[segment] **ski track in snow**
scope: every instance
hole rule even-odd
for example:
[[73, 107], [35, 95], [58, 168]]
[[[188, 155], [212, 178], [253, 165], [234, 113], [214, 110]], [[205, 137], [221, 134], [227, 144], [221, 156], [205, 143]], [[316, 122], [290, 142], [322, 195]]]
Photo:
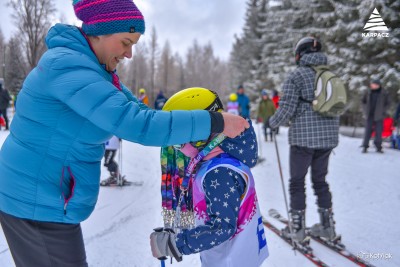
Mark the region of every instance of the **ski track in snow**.
[[[393, 258], [389, 260], [380, 259], [371, 261], [375, 266], [390, 267], [400, 267], [400, 243], [398, 239], [400, 235], [399, 227], [400, 223], [400, 188], [399, 175], [397, 170], [400, 165], [400, 151], [385, 149], [385, 155], [377, 154], [372, 146], [367, 154], [361, 154], [361, 140], [341, 136], [339, 145], [331, 156], [327, 180], [331, 187], [337, 231], [340, 234], [349, 251], [355, 253], [391, 253]], [[143, 186], [112, 187], [101, 187], [97, 205], [92, 215], [82, 225], [89, 267], [134, 267], [161, 266], [159, 261], [152, 257], [149, 242], [149, 236], [153, 228], [162, 226], [160, 184], [160, 171], [159, 148], [143, 146], [123, 141], [123, 172], [130, 181], [144, 181]], [[255, 179], [260, 207], [263, 214], [268, 217], [267, 211], [273, 207], [286, 217], [286, 212], [274, 143], [262, 141], [262, 156], [266, 160], [252, 169]], [[270, 252], [269, 258], [264, 262], [263, 267], [310, 267], [315, 266], [299, 253], [295, 253], [286, 243], [269, 230], [265, 229], [266, 236]], [[316, 242], [312, 242], [315, 255], [334, 267], [345, 267], [358, 266]], [[288, 192], [289, 166], [289, 152], [287, 140], [287, 128], [282, 127], [281, 132], [277, 137], [284, 181]], [[316, 199], [313, 193], [309, 175], [306, 183], [307, 201], [306, 224], [310, 226], [319, 220], [317, 212]], [[0, 230], [0, 267], [14, 266], [4, 235]], [[185, 256], [181, 263], [167, 261], [165, 266], [191, 267], [200, 265], [199, 254]], [[0, 145], [4, 142], [8, 132], [0, 131]], [[284, 225], [270, 217], [270, 222], [280, 228]], [[109, 177], [107, 170], [102, 166], [102, 179]], [[257, 135], [261, 132], [256, 130]]]
[[84, 241], [86, 245], [95, 240], [103, 237], [106, 235], [111, 235], [116, 231], [114, 230], [123, 226], [123, 225], [132, 220], [132, 216], [130, 215], [120, 219], [119, 221], [113, 223], [112, 225], [91, 237], [85, 238]]

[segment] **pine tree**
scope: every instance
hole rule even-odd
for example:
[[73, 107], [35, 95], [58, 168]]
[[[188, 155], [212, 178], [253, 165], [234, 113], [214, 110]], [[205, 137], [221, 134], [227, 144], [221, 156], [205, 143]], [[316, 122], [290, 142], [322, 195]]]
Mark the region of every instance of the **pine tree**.
[[251, 77], [251, 81], [244, 83], [249, 90], [253, 93], [258, 93], [267, 86], [268, 82], [263, 72], [261, 67], [263, 63], [262, 52], [263, 47], [266, 40], [264, 39], [263, 30], [266, 26], [268, 15], [267, 11], [268, 5], [268, 0], [262, 0], [258, 9], [257, 15], [257, 22], [255, 32], [255, 38], [251, 41], [253, 41], [253, 46], [255, 50], [254, 58], [252, 59], [251, 70], [250, 69]]
[[292, 36], [288, 33], [288, 29], [291, 29], [290, 24], [290, 18], [294, 17], [291, 13], [290, 4], [283, 1], [275, 1], [273, 2], [268, 2], [268, 8], [265, 22], [261, 28], [263, 46], [261, 50], [261, 62], [259, 72], [261, 77], [263, 76], [265, 87], [270, 89], [279, 87], [285, 78], [289, 67], [292, 65], [291, 54], [292, 56], [291, 50], [293, 46], [294, 40], [292, 40]]
[[[384, 87], [389, 90], [392, 98], [396, 96], [396, 92], [400, 86], [400, 55], [397, 50], [400, 44], [400, 29], [399, 31], [400, 20], [398, 15], [400, 12], [400, 3], [395, 1], [384, 1], [367, 0], [365, 1], [346, 1], [335, 3], [335, 12], [336, 24], [328, 30], [324, 36], [327, 53], [332, 67], [336, 71], [341, 74], [343, 79], [347, 81], [349, 90], [354, 92], [350, 92], [351, 99], [349, 112], [342, 117], [343, 120], [354, 117], [354, 113], [359, 114], [361, 113], [359, 105], [362, 91], [367, 89], [371, 79], [380, 78]], [[364, 26], [375, 7], [377, 9], [389, 30], [390, 38], [363, 38], [362, 35]]]
[[231, 72], [236, 85], [243, 84], [248, 90], [249, 95], [253, 96], [257, 95], [258, 86], [254, 76], [257, 70], [261, 60], [260, 53], [262, 48], [261, 39], [262, 35], [260, 31], [260, 24], [263, 18], [260, 14], [265, 8], [266, 1], [262, 0], [249, 0], [247, 4], [245, 23], [243, 29], [243, 33], [241, 37], [235, 37], [235, 41], [233, 45], [233, 49], [231, 53], [230, 66], [231, 64]]
[[[261, 60], [258, 69], [253, 70], [253, 79], [266, 86], [279, 89], [290, 71], [295, 68], [293, 55], [295, 45], [300, 38], [311, 35], [320, 39], [323, 46], [323, 51], [328, 57], [328, 62], [332, 70], [345, 80], [350, 90], [351, 103], [348, 111], [349, 115], [342, 118], [347, 121], [354, 121], [354, 114], [359, 115], [360, 90], [366, 89], [371, 78], [381, 78], [384, 87], [388, 89], [393, 97], [400, 86], [400, 54], [398, 50], [400, 43], [400, 19], [398, 15], [400, 11], [400, 2], [393, 0], [389, 1], [367, 0], [344, 1], [316, 0], [309, 1], [295, 0], [270, 0], [268, 3], [266, 21], [260, 24], [262, 36]], [[363, 38], [361, 34], [364, 26], [374, 8], [377, 8], [389, 30], [390, 38]], [[233, 62], [234, 66], [248, 66], [255, 57], [247, 57], [247, 62], [242, 62], [239, 56], [247, 54], [249, 44], [242, 38], [237, 38], [232, 53]]]

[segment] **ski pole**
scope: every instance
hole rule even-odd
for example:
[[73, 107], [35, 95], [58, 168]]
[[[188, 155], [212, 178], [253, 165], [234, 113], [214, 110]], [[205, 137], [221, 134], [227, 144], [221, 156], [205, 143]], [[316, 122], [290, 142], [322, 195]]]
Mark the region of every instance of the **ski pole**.
[[[260, 154], [262, 157], [263, 152], [262, 154], [262, 145], [260, 141], [261, 141], [261, 133], [262, 135], [260, 127], [256, 127], [258, 128], [258, 136], [259, 142], [258, 142]], [[261, 127], [263, 127], [262, 124]]]
[[[289, 213], [288, 203], [287, 198], [285, 186], [284, 182], [282, 169], [279, 152], [278, 145], [277, 143], [275, 130], [274, 129], [273, 131], [271, 127], [272, 134], [273, 132], [273, 137], [275, 145], [276, 152], [278, 164], [280, 175], [281, 182], [283, 191], [284, 198], [286, 211], [287, 215], [287, 218], [290, 218]], [[293, 239], [292, 236], [293, 231], [291, 223], [289, 222], [288, 224], [289, 228], [290, 236], [293, 248], [293, 249], [295, 249], [295, 244]], [[294, 254], [296, 255], [296, 251], [294, 250]]]
[[117, 178], [117, 182], [119, 186], [122, 186], [123, 185], [122, 172], [122, 139], [119, 139], [119, 153], [118, 157], [119, 165], [119, 174]]
[[122, 139], [120, 139], [119, 143], [120, 151], [119, 155], [120, 159], [119, 158], [120, 162], [120, 173], [122, 176]]
[[[256, 125], [256, 128], [258, 128], [257, 140], [258, 148], [258, 159], [257, 164], [263, 162], [265, 159], [261, 156], [263, 155], [262, 150], [261, 135], [263, 134], [259, 131], [261, 130], [259, 126]], [[261, 127], [263, 127], [262, 124]]]

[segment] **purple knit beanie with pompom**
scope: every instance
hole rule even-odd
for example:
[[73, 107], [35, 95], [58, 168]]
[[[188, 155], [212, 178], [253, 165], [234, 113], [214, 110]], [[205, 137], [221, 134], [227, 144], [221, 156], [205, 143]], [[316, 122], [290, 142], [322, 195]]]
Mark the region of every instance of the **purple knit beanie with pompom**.
[[132, 0], [74, 0], [73, 5], [76, 16], [83, 22], [82, 29], [87, 35], [97, 36], [124, 32], [133, 33], [135, 32], [144, 34], [145, 30], [145, 24], [143, 15], [133, 2]]

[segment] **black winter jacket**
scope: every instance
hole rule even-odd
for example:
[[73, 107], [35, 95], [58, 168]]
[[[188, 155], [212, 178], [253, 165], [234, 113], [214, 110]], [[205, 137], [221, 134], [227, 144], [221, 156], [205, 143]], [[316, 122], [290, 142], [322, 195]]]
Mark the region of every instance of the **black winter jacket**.
[[4, 89], [0, 89], [0, 110], [4, 110], [5, 109], [9, 106], [9, 102], [11, 99], [11, 98], [7, 90], [3, 88]]
[[[381, 88], [381, 90], [377, 97], [375, 108], [376, 109], [372, 112], [374, 121], [378, 121], [383, 120], [387, 111], [389, 107], [389, 96], [387, 91], [383, 88]], [[365, 117], [368, 118], [370, 113], [371, 113], [371, 95], [372, 93], [370, 88], [364, 95], [362, 99], [362, 104]]]

